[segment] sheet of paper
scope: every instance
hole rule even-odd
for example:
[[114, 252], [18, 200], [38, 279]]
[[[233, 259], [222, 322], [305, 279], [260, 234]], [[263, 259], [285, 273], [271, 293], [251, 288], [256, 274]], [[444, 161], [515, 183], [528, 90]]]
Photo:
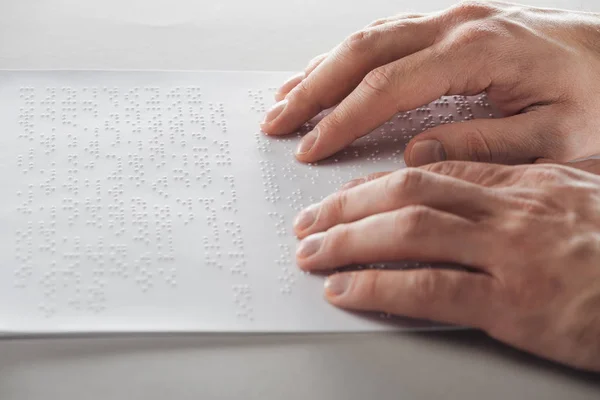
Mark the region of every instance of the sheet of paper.
[[289, 332], [364, 331], [398, 329], [434, 329], [443, 327], [425, 322], [344, 312], [329, 305], [322, 298], [323, 277], [303, 274], [294, 263], [296, 240], [290, 228], [296, 212], [330, 194], [348, 180], [373, 172], [402, 168], [405, 143], [428, 126], [490, 115], [492, 111], [484, 97], [442, 99], [416, 111], [395, 115], [388, 123], [331, 159], [310, 167], [296, 162], [292, 155], [301, 132], [282, 138], [270, 138], [260, 133], [258, 124], [273, 101], [274, 88], [286, 78], [288, 73], [218, 72], [1, 71], [0, 76], [0, 186], [4, 192], [0, 199], [0, 331], [7, 333], [172, 332]]

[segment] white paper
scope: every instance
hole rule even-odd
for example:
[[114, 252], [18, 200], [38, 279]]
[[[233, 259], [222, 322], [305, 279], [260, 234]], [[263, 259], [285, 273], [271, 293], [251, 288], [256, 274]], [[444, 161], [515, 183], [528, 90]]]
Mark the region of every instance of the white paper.
[[426, 322], [351, 313], [334, 308], [323, 300], [323, 277], [303, 274], [295, 265], [296, 240], [290, 227], [297, 212], [339, 188], [345, 182], [372, 172], [403, 168], [402, 152], [408, 139], [430, 125], [473, 117], [488, 117], [492, 112], [484, 97], [443, 99], [417, 111], [398, 115], [366, 138], [321, 164], [309, 166], [296, 162], [293, 155], [300, 133], [281, 138], [270, 138], [260, 133], [258, 124], [273, 101], [274, 88], [288, 77], [288, 73], [216, 72], [0, 71], [0, 183], [4, 193], [0, 199], [0, 331], [9, 333], [168, 332], [295, 332], [358, 331], [442, 328]]

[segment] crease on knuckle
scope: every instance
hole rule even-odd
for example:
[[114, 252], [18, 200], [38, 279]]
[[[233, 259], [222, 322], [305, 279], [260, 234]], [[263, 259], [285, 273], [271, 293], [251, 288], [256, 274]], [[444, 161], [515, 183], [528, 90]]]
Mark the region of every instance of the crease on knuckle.
[[348, 191], [339, 191], [334, 194], [330, 197], [329, 201], [327, 201], [322, 214], [325, 218], [333, 220], [339, 221], [343, 220], [348, 201]]
[[503, 161], [506, 157], [506, 155], [498, 154], [498, 152], [492, 147], [491, 142], [484, 134], [481, 129], [475, 126], [471, 126], [465, 135], [466, 149], [469, 160], [473, 161], [482, 162]]
[[321, 98], [315, 94], [319, 92], [315, 88], [315, 81], [310, 77], [308, 77], [300, 81], [297, 86], [292, 89], [288, 95], [288, 101], [296, 105], [301, 104], [309, 104], [311, 109], [314, 108], [320, 111], [330, 107], [334, 104], [329, 104], [330, 100]]
[[467, 166], [467, 164], [463, 162], [459, 161], [443, 161], [437, 163], [425, 165], [421, 168], [425, 170], [437, 174], [447, 176], [460, 176]]
[[501, 167], [497, 168], [481, 168], [475, 181], [485, 186], [491, 187], [512, 185], [513, 184], [520, 179], [520, 174], [514, 170], [507, 167]]
[[353, 248], [348, 246], [348, 243], [351, 239], [351, 235], [352, 235], [350, 227], [346, 224], [339, 224], [327, 231], [324, 243], [325, 250], [330, 257], [334, 257], [342, 263], [340, 264], [346, 264], [354, 262], [350, 249]]
[[[360, 280], [359, 284], [355, 284], [353, 288], [358, 302], [364, 304], [369, 308], [375, 307], [382, 308], [386, 308], [386, 304], [390, 302], [385, 300], [390, 298], [390, 294], [385, 292], [385, 272], [380, 270], [376, 270], [365, 271], [361, 273], [357, 273], [357, 276]], [[385, 309], [381, 309], [378, 311], [386, 311]]]
[[[330, 133], [335, 134], [334, 132], [346, 132], [352, 125], [352, 121], [360, 120], [360, 115], [350, 107], [340, 105], [328, 115], [319, 122], [318, 125], [320, 136], [324, 137]], [[360, 131], [357, 133], [353, 133], [351, 137], [354, 139], [361, 136]]]
[[382, 66], [384, 67], [379, 67], [372, 70], [365, 76], [362, 83], [367, 91], [377, 96], [387, 97], [393, 100], [395, 99], [392, 89], [393, 89], [393, 78], [389, 67]]
[[311, 79], [303, 79], [291, 90], [288, 96], [291, 101], [297, 101], [301, 102], [305, 101], [309, 99], [312, 91], [312, 86]]

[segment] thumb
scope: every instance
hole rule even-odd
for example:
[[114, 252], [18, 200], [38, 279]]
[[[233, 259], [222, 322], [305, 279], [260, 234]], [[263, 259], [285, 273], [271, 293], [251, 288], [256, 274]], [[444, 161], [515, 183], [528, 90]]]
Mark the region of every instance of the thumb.
[[488, 162], [503, 164], [531, 163], [538, 158], [550, 154], [557, 157], [555, 135], [551, 135], [549, 129], [549, 119], [542, 112], [533, 112], [497, 119], [478, 119], [465, 122], [441, 125], [428, 130], [416, 136], [408, 145], [405, 152], [405, 158], [408, 166], [415, 167], [446, 160], [454, 160]]

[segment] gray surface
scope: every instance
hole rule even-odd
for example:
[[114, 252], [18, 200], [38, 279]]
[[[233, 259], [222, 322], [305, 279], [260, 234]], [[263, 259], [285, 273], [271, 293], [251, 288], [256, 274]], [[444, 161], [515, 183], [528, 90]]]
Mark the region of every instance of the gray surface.
[[[600, 397], [600, 376], [576, 372], [523, 354], [501, 345], [476, 332], [453, 332], [434, 334], [395, 334], [304, 336], [202, 336], [54, 339], [0, 342], [0, 399], [62, 399], [192, 399], [221, 398], [252, 399], [363, 398], [426, 399], [501, 399], [524, 398], [562, 399], [596, 399]], [[285, 70], [301, 68], [310, 57], [329, 48], [349, 33], [376, 18], [404, 11], [428, 11], [447, 5], [450, 1], [409, 2], [400, 0], [371, 0], [348, 9], [344, 0], [276, 1], [272, 0], [240, 1], [163, 0], [159, 1], [125, 0], [86, 1], [80, 0], [1, 0], [0, 5], [0, 68], [217, 69], [252, 69]], [[600, 10], [597, 1], [547, 0], [529, 4]]]

